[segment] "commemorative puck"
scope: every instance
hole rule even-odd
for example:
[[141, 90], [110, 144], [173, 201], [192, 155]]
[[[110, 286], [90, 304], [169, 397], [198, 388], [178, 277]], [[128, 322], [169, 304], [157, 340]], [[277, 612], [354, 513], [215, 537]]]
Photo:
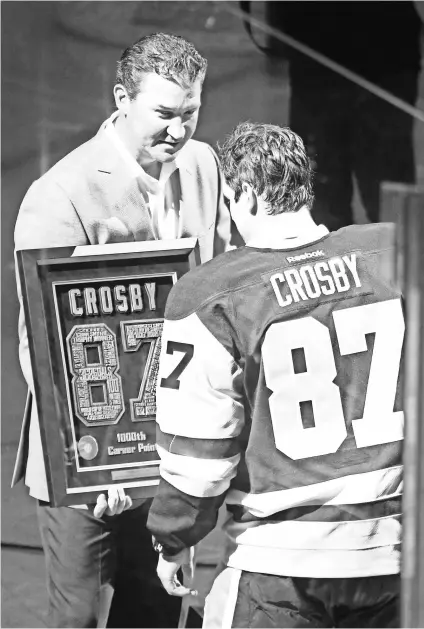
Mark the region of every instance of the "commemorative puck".
[[91, 460], [97, 456], [98, 452], [98, 444], [95, 438], [89, 435], [87, 435], [82, 437], [78, 442], [78, 451], [81, 457], [86, 460]]

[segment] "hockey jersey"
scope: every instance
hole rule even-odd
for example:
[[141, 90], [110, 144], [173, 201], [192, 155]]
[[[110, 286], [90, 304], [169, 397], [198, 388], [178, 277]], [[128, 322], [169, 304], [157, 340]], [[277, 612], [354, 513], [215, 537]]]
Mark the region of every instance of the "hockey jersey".
[[400, 293], [392, 281], [393, 228], [390, 224], [349, 226], [300, 248], [283, 250], [243, 247], [224, 254], [183, 276], [171, 291], [166, 310], [157, 391], [158, 451], [161, 457], [161, 481], [149, 515], [148, 528], [171, 554], [197, 543], [214, 527], [218, 510], [224, 499], [230, 516], [226, 525], [228, 536], [228, 565], [242, 570], [299, 577], [354, 577], [398, 573], [400, 562], [403, 416], [401, 395], [404, 319]]

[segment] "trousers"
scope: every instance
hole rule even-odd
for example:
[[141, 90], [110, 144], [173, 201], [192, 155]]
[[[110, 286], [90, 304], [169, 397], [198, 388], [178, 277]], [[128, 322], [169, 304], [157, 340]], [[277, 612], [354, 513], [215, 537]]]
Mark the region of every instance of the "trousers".
[[59, 507], [38, 506], [38, 518], [45, 556], [49, 605], [48, 620], [50, 627], [130, 627], [177, 627], [181, 605], [181, 599], [169, 596], [163, 588], [156, 574], [157, 554], [152, 547], [151, 536], [146, 527], [147, 514], [151, 503], [150, 499], [132, 509], [112, 517], [95, 518], [89, 510]]
[[253, 628], [349, 628], [367, 628], [400, 627], [400, 574], [353, 578], [302, 578], [254, 573], [226, 567], [217, 577], [206, 601], [203, 629]]

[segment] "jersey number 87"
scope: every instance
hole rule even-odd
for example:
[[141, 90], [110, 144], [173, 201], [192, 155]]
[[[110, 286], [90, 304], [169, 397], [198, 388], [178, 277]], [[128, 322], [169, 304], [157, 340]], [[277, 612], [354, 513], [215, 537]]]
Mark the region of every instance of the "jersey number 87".
[[[347, 431], [339, 387], [334, 382], [337, 372], [330, 332], [326, 326], [312, 317], [308, 317], [276, 323], [270, 326], [264, 338], [262, 353], [266, 385], [272, 392], [269, 401], [276, 446], [281, 452], [295, 460], [335, 453], [347, 436]], [[367, 351], [366, 334], [375, 333], [375, 340], [362, 418], [352, 419], [352, 427], [357, 447], [359, 448], [397, 441], [403, 439], [403, 411], [393, 411], [395, 401], [405, 327], [400, 299], [396, 299], [333, 311], [334, 326], [341, 356]], [[312, 400], [315, 426], [308, 428], [303, 427], [299, 402]], [[294, 373], [292, 349], [304, 348], [307, 371], [303, 373]]]

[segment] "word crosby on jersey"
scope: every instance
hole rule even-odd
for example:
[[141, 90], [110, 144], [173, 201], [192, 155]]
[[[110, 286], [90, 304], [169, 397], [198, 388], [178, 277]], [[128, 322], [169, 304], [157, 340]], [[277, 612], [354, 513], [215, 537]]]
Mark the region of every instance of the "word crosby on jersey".
[[326, 261], [321, 261], [311, 264], [305, 264], [297, 268], [289, 268], [273, 274], [270, 279], [274, 291], [279, 305], [285, 307], [298, 302], [316, 298], [322, 295], [327, 296], [348, 291], [352, 287], [361, 288], [361, 282], [357, 270], [357, 264], [356, 253], [339, 257], [334, 257]]

